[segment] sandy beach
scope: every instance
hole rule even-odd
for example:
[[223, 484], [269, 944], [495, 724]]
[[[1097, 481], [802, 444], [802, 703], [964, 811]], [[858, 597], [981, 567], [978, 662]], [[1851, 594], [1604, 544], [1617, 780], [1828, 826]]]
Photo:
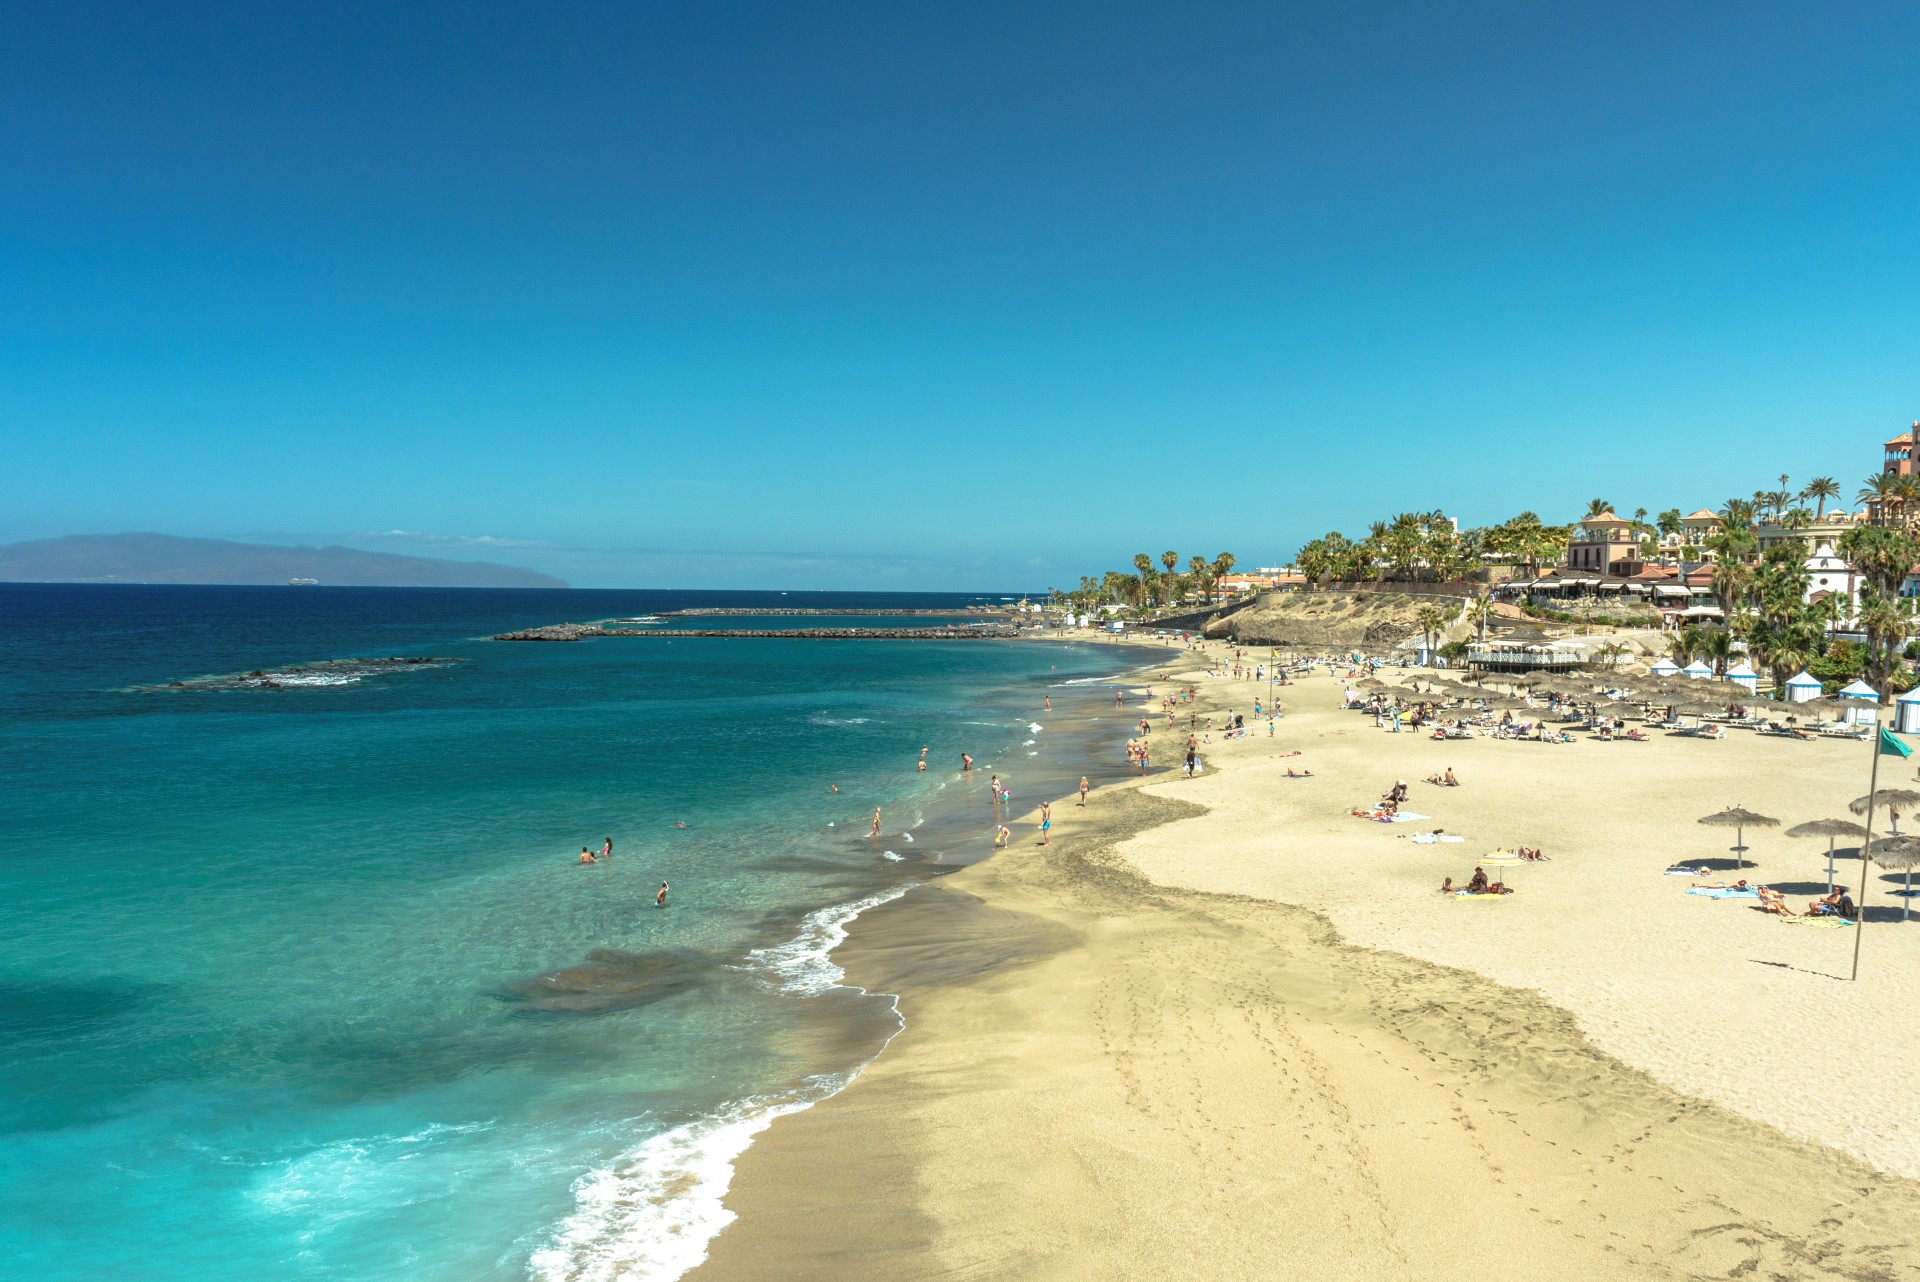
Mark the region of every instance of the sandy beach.
[[[1920, 1278], [1920, 1122], [1911, 1111], [1920, 1028], [1906, 980], [1920, 961], [1920, 920], [1905, 926], [1874, 869], [1860, 982], [1847, 983], [1853, 930], [1788, 925], [1740, 901], [1692, 897], [1668, 864], [1726, 857], [1732, 835], [1695, 819], [1734, 804], [1794, 822], [1840, 814], [1865, 789], [1866, 745], [1732, 737], [1554, 745], [1387, 734], [1340, 705], [1342, 684], [1323, 670], [1285, 688], [1275, 735], [1250, 715], [1261, 684], [1203, 676], [1223, 646], [1169, 654], [1152, 685], [1196, 684], [1200, 716], [1247, 712], [1250, 737], [1205, 745], [1199, 779], [1166, 769], [1185, 734], [1158, 723], [1153, 774], [1056, 807], [1053, 844], [1038, 847], [1029, 816], [1012, 850], [861, 917], [836, 958], [859, 985], [898, 993], [907, 1028], [855, 1084], [817, 1109], [782, 1119], [741, 1159], [728, 1203], [741, 1217], [715, 1241], [698, 1279], [983, 1277], [1682, 1278]], [[1824, 889], [1825, 843], [1749, 831], [1749, 878], [1786, 887], [1797, 908]], [[1517, 893], [1494, 901], [1437, 895], [1442, 877], [1465, 881], [1480, 854], [1524, 842], [1551, 860], [1502, 871]], [[1348, 815], [1404, 777], [1423, 822], [1383, 825]], [[1419, 780], [1450, 765], [1464, 786], [1445, 790]], [[1424, 846], [1409, 835], [1438, 828], [1466, 841]], [[1861, 864], [1847, 857], [1838, 876], [1858, 892]]]

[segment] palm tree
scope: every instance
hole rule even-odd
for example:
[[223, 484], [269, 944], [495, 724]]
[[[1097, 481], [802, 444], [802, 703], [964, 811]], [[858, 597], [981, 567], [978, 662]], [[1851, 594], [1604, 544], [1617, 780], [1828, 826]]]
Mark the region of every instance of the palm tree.
[[1753, 525], [1755, 513], [1755, 504], [1748, 500], [1735, 498], [1727, 500], [1719, 514], [1722, 520], [1724, 529], [1738, 528], [1747, 531]]
[[1169, 550], [1163, 552], [1160, 557], [1160, 561], [1167, 573], [1172, 574], [1180, 561], [1178, 555], [1175, 551]]
[[1799, 498], [1803, 501], [1816, 500], [1818, 505], [1815, 516], [1816, 521], [1823, 520], [1825, 503], [1830, 500], [1838, 500], [1841, 489], [1831, 477], [1815, 477], [1800, 491]]
[[1583, 519], [1594, 519], [1613, 511], [1611, 502], [1601, 498], [1593, 498], [1588, 501], [1588, 506]]
[[1905, 487], [1900, 483], [1904, 479], [1893, 473], [1883, 472], [1869, 476], [1856, 496], [1856, 502], [1868, 505], [1873, 514], [1875, 524], [1894, 524], [1888, 517], [1897, 513], [1903, 503]]
[[1421, 607], [1416, 618], [1422, 630], [1427, 665], [1431, 665], [1435, 637], [1446, 627], [1447, 615], [1436, 606], [1429, 605]]
[[1211, 568], [1216, 579], [1223, 578], [1230, 573], [1235, 563], [1235, 557], [1230, 553], [1223, 552], [1215, 557], [1212, 563]]
[[1196, 555], [1189, 560], [1189, 570], [1198, 591], [1210, 600], [1212, 595], [1213, 576], [1210, 564], [1202, 557]]

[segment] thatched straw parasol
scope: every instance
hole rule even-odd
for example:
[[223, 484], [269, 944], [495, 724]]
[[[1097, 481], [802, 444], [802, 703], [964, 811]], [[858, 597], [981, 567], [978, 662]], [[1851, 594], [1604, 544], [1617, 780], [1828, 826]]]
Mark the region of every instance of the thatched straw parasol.
[[1885, 809], [1891, 817], [1892, 836], [1899, 836], [1898, 823], [1901, 811], [1912, 813], [1916, 805], [1920, 803], [1920, 791], [1903, 788], [1881, 788], [1850, 803], [1851, 813], [1864, 814], [1876, 807]]
[[1867, 830], [1860, 825], [1844, 819], [1821, 819], [1800, 824], [1787, 830], [1784, 835], [1790, 838], [1806, 838], [1825, 837], [1830, 841], [1827, 863], [1827, 887], [1830, 894], [1834, 884], [1834, 849], [1837, 838], [1842, 837], [1864, 838], [1868, 836]]
[[1766, 827], [1779, 827], [1779, 820], [1752, 812], [1740, 807], [1734, 807], [1699, 819], [1700, 824], [1714, 826], [1732, 826], [1736, 828], [1736, 845], [1731, 848], [1736, 854], [1738, 866], [1744, 867], [1744, 853], [1747, 848], [1743, 843], [1743, 832], [1745, 826]]
[[1905, 874], [1902, 920], [1909, 920], [1913, 893], [1912, 882], [1912, 870], [1920, 864], [1920, 838], [1909, 835], [1887, 837], [1872, 842], [1864, 854], [1881, 867], [1900, 870]]

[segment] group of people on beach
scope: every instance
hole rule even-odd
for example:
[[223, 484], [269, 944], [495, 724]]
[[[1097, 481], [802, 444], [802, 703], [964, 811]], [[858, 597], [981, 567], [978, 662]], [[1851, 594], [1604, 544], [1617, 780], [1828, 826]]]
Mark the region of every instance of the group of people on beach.
[[1451, 877], [1444, 878], [1441, 890], [1441, 894], [1454, 895], [1503, 895], [1513, 893], [1502, 882], [1490, 880], [1482, 867], [1476, 867], [1468, 883], [1463, 889], [1455, 887]]

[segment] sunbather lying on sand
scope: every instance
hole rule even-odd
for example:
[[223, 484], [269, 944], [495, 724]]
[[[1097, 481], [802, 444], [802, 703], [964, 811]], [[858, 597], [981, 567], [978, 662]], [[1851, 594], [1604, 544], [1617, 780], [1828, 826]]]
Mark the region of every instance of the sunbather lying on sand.
[[1313, 777], [1311, 770], [1304, 769], [1296, 771], [1293, 767], [1289, 767], [1286, 772], [1286, 777], [1291, 778], [1306, 778]]

